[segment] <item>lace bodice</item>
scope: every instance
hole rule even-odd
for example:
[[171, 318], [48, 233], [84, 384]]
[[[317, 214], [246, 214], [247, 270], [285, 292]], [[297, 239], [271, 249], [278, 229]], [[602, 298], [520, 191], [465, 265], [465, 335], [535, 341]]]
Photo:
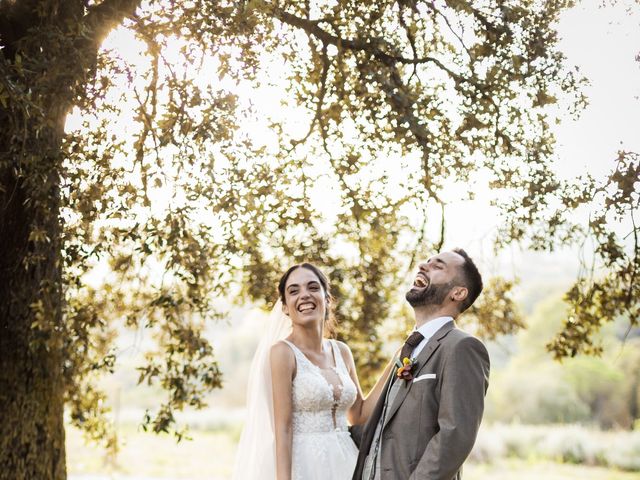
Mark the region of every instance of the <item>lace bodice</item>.
[[293, 381], [293, 423], [294, 441], [296, 434], [307, 434], [340, 431], [347, 431], [347, 423], [346, 412], [355, 400], [357, 394], [355, 385], [351, 379], [337, 344], [334, 340], [325, 340], [325, 348], [330, 348], [332, 352], [335, 366], [330, 369], [322, 369], [313, 363], [292, 343], [285, 340], [294, 352], [297, 364], [295, 377]]

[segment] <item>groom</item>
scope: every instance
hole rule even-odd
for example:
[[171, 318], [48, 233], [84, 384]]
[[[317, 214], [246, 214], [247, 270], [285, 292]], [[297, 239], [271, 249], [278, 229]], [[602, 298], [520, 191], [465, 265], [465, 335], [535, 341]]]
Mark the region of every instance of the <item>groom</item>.
[[421, 263], [413, 285], [406, 295], [406, 299], [414, 309], [416, 326], [402, 348], [399, 359], [372, 414], [363, 431], [358, 460], [353, 480], [461, 480], [461, 467], [473, 447], [482, 418], [489, 374], [489, 359], [486, 347], [477, 339], [455, 327], [454, 319], [474, 302], [482, 290], [482, 278], [474, 263], [463, 249], [454, 250], [440, 253]]

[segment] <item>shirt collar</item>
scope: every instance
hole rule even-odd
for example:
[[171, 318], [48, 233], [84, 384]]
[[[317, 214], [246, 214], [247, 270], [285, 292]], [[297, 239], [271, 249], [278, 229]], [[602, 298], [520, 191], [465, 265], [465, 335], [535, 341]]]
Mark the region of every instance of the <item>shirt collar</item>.
[[454, 320], [452, 316], [445, 316], [441, 317], [438, 317], [427, 322], [416, 330], [423, 335], [425, 340], [427, 341], [441, 328], [446, 324]]

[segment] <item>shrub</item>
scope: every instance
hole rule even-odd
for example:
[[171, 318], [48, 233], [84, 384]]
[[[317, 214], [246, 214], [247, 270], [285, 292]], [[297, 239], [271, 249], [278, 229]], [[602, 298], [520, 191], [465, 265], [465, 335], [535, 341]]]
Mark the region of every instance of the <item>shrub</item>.
[[630, 471], [640, 471], [640, 431], [631, 432], [625, 431], [603, 431], [576, 425], [550, 425], [488, 424], [482, 426], [470, 458], [472, 462], [492, 463], [499, 459], [511, 457], [527, 460], [546, 460], [563, 463], [569, 463], [612, 467]]
[[619, 435], [615, 437], [613, 442], [607, 447], [605, 454], [605, 458], [608, 465], [621, 469], [631, 471], [640, 471], [640, 430], [623, 435]]

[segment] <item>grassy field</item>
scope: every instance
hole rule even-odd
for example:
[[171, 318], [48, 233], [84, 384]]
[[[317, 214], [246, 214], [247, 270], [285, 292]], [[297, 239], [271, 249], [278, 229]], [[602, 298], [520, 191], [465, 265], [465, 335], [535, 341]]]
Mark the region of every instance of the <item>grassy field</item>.
[[464, 480], [589, 480], [640, 480], [640, 473], [626, 472], [597, 467], [546, 462], [530, 462], [518, 459], [502, 459], [491, 464], [470, 464], [464, 467]]
[[[156, 478], [203, 480], [219, 480], [231, 478], [237, 439], [231, 433], [194, 431], [190, 433], [191, 440], [187, 440], [177, 443], [174, 437], [167, 435], [156, 435], [139, 431], [134, 427], [127, 427], [119, 430], [121, 449], [114, 462], [106, 458], [104, 450], [98, 446], [86, 444], [80, 432], [72, 428], [67, 428], [67, 459], [68, 471], [72, 478], [112, 478], [104, 475], [114, 474], [113, 478]], [[94, 477], [99, 474], [103, 476]]]
[[[120, 429], [121, 449], [114, 462], [108, 460], [100, 447], [86, 444], [80, 432], [72, 428], [67, 428], [67, 451], [70, 480], [188, 480], [225, 480], [230, 479], [238, 436], [237, 431], [193, 431], [190, 435], [193, 439], [177, 443], [171, 435], [158, 436], [142, 432], [131, 426]], [[464, 480], [640, 480], [640, 472], [626, 472], [597, 467], [510, 458], [500, 458], [487, 463], [468, 463], [465, 467]]]

